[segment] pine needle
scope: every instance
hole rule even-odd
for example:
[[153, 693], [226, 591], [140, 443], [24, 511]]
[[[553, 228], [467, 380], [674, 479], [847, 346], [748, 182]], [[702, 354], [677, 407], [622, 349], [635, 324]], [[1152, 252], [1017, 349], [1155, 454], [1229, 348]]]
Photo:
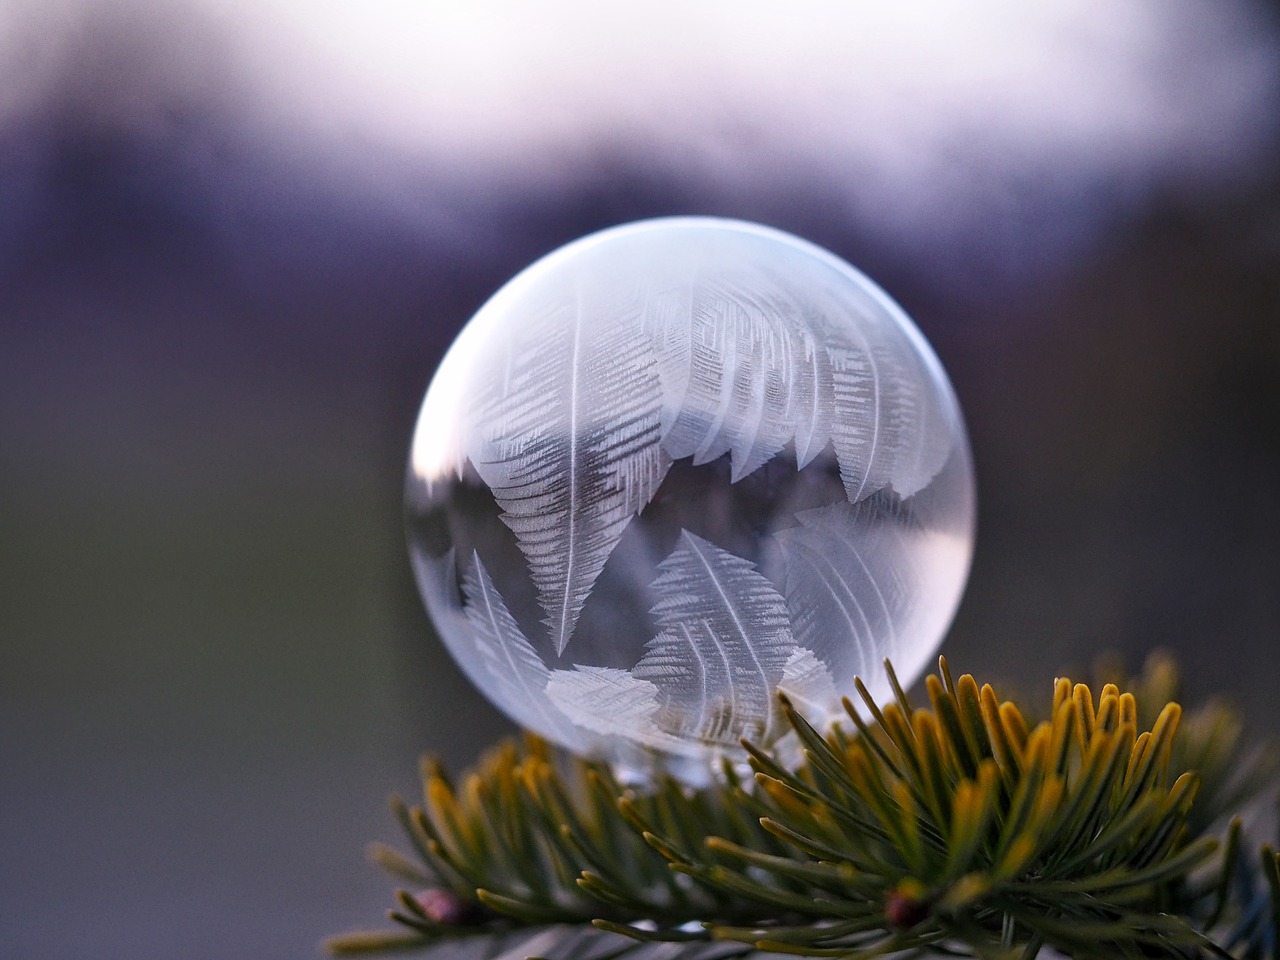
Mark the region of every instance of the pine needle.
[[[913, 706], [887, 663], [893, 700], [875, 705], [859, 679], [870, 722], [845, 703], [855, 731], [819, 732], [783, 697], [780, 706], [805, 755], [797, 770], [756, 745], [746, 744], [755, 782], [727, 770], [723, 781], [696, 791], [664, 778], [649, 792], [624, 789], [602, 763], [558, 756], [536, 737], [501, 745], [458, 781], [432, 760], [422, 763], [424, 805], [392, 804], [410, 842], [411, 856], [375, 844], [371, 856], [395, 876], [429, 889], [400, 892], [391, 916], [407, 931], [337, 937], [327, 947], [342, 954], [398, 949], [549, 924], [596, 928], [646, 942], [728, 944], [783, 954], [867, 960], [898, 951], [927, 949], [968, 956], [1032, 959], [1046, 945], [1073, 956], [1263, 958], [1280, 945], [1280, 859], [1271, 845], [1250, 857], [1238, 813], [1260, 796], [1275, 794], [1275, 767], [1266, 753], [1245, 753], [1238, 719], [1220, 703], [1185, 713], [1175, 701], [1176, 671], [1167, 658], [1155, 658], [1132, 684], [1111, 669], [1096, 700], [1090, 686], [1059, 677], [1043, 715], [1026, 713], [968, 675], [953, 678], [945, 659], [926, 683], [929, 707]], [[451, 919], [444, 924], [423, 904], [442, 904]]]

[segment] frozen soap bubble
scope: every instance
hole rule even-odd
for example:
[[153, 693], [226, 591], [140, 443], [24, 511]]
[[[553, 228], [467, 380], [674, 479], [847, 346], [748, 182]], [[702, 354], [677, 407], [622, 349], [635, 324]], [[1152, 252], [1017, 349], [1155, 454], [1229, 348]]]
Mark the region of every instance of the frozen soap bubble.
[[830, 253], [781, 231], [708, 217], [638, 222], [588, 236], [542, 258], [500, 289], [462, 330], [431, 383], [416, 426], [407, 484], [411, 555], [425, 603], [446, 645], [471, 680], [512, 719], [567, 748], [633, 768], [656, 755], [679, 776], [699, 780], [721, 755], [740, 756], [740, 737], [767, 744], [783, 734], [775, 693], [783, 689], [815, 724], [834, 717], [858, 674], [881, 699], [887, 691], [880, 661], [890, 656], [904, 683], [914, 679], [934, 653], [958, 603], [970, 561], [974, 519], [974, 477], [964, 427], [951, 386], [929, 346], [903, 311], [866, 277]]

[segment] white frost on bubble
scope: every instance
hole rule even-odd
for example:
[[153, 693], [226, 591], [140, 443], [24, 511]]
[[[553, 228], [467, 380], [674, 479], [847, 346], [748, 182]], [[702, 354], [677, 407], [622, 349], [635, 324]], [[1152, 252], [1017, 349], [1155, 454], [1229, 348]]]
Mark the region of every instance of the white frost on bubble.
[[[498, 350], [501, 358], [476, 371], [481, 392], [465, 415], [471, 425], [468, 454], [480, 478], [490, 487], [529, 565], [556, 651], [563, 654], [591, 589], [631, 519], [652, 499], [673, 461], [690, 457], [695, 466], [729, 455], [733, 483], [754, 472], [794, 441], [798, 467], [806, 466], [831, 442], [849, 498], [857, 501], [889, 485], [906, 496], [926, 486], [944, 461], [951, 439], [932, 374], [915, 355], [916, 346], [890, 311], [849, 268], [748, 231], [715, 233], [704, 222], [676, 247], [664, 248], [661, 234], [639, 232], [611, 258], [587, 247], [583, 261], [552, 261], [541, 283], [524, 277], [498, 296], [490, 314], [511, 324]], [[771, 276], [772, 254], [796, 265], [797, 277], [783, 284]], [[684, 262], [693, 249], [710, 265]]]
[[670, 464], [658, 445], [662, 393], [649, 339], [636, 326], [623, 323], [588, 327], [588, 306], [576, 299], [559, 301], [529, 317], [518, 348], [507, 352], [507, 369], [487, 382], [488, 397], [481, 399], [470, 456], [479, 475], [491, 489], [528, 562], [557, 654], [564, 651], [590, 590], [630, 519], [651, 499]]
[[949, 448], [949, 429], [938, 411], [939, 399], [908, 338], [874, 313], [889, 309], [828, 264], [808, 264], [802, 289], [778, 275], [762, 257], [750, 271], [692, 269], [680, 289], [666, 289], [645, 299], [644, 321], [657, 351], [664, 398], [661, 445], [672, 459], [691, 457], [695, 466], [729, 453], [733, 482], [748, 476], [793, 441], [800, 469], [812, 461], [829, 442], [833, 443], [849, 498], [855, 502], [888, 485], [906, 497], [926, 486], [943, 464]]
[[661, 446], [674, 459], [690, 457], [697, 466], [729, 453], [734, 482], [765, 464], [803, 427], [807, 439], [814, 431], [814, 422], [820, 418], [818, 394], [804, 377], [814, 350], [806, 328], [757, 276], [695, 277], [690, 285], [687, 310], [659, 314], [656, 341], [665, 393], [676, 401], [667, 407]]
[[652, 610], [662, 631], [646, 645], [646, 652], [633, 671], [638, 678], [651, 681], [661, 689], [665, 709], [662, 721], [675, 733], [707, 742], [734, 744], [741, 737], [758, 737], [766, 730], [772, 697], [795, 650], [784, 600], [751, 563], [686, 531], [671, 555], [658, 566], [662, 572], [653, 585], [660, 598]]
[[785, 664], [782, 680], [778, 684], [779, 692], [786, 694], [804, 717], [819, 728], [839, 707], [841, 699], [830, 670], [810, 649], [799, 646]]
[[914, 566], [920, 547], [911, 542], [912, 533], [887, 514], [881, 503], [874, 499], [855, 504], [841, 503], [797, 513], [800, 525], [774, 534], [784, 556], [786, 601], [798, 644], [806, 648], [825, 651], [853, 649], [854, 673], [866, 677], [878, 676], [881, 658], [907, 648], [914, 638], [901, 636], [920, 601]]
[[637, 678], [625, 670], [576, 664], [573, 669], [551, 671], [545, 690], [546, 696], [570, 721], [594, 733], [608, 737], [619, 736], [657, 745], [670, 739], [660, 736], [655, 718], [660, 708], [658, 689], [654, 684]]
[[[580, 739], [563, 718], [550, 708], [545, 691], [551, 673], [512, 616], [477, 553], [473, 552], [472, 561], [464, 573], [465, 614], [471, 628], [470, 634], [489, 682], [484, 688], [490, 697], [505, 710], [516, 712], [521, 720], [566, 745], [573, 745]], [[452, 560], [452, 550], [445, 559]]]

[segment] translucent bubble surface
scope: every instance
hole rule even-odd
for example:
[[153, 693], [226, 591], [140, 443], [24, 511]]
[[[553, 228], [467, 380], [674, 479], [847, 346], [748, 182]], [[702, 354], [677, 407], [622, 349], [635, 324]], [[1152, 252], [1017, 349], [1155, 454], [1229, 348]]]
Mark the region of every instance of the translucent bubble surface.
[[515, 721], [570, 749], [634, 767], [657, 752], [676, 773], [694, 780], [723, 754], [738, 755], [740, 737], [768, 743], [782, 735], [775, 694], [785, 690], [817, 724], [835, 715], [859, 674], [878, 697], [886, 693], [880, 662], [888, 655], [907, 684], [932, 656], [956, 608], [970, 562], [974, 516], [973, 472], [963, 423], [950, 385], [934, 354], [902, 310], [860, 272], [817, 246], [772, 229], [724, 219], [676, 218], [640, 222], [590, 235], [541, 259], [501, 288], [463, 329], [431, 382], [417, 425], [406, 486], [411, 552], [423, 599], [446, 645], [471, 680]]

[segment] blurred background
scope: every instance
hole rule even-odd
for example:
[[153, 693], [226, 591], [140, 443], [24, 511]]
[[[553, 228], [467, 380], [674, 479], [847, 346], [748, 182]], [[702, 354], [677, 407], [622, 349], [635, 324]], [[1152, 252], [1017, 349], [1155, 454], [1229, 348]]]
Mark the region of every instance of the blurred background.
[[313, 957], [325, 934], [380, 924], [392, 884], [362, 860], [366, 840], [397, 839], [385, 796], [413, 792], [416, 755], [430, 749], [458, 766], [510, 728], [452, 667], [421, 612], [403, 545], [400, 487], [414, 418], [434, 366], [457, 329], [504, 280], [539, 255], [590, 230], [646, 216], [695, 212], [759, 220], [824, 244], [871, 275], [912, 313], [948, 368], [968, 419], [979, 477], [979, 539], [970, 587], [944, 649], [955, 667], [1047, 692], [1053, 676], [1114, 648], [1135, 665], [1156, 645], [1179, 653], [1192, 697], [1220, 690], [1240, 702], [1257, 730], [1276, 733], [1280, 592], [1280, 7], [1245, 0], [848, 3], [486, 3], [195, 0], [0, 1], [0, 956], [20, 958]]

